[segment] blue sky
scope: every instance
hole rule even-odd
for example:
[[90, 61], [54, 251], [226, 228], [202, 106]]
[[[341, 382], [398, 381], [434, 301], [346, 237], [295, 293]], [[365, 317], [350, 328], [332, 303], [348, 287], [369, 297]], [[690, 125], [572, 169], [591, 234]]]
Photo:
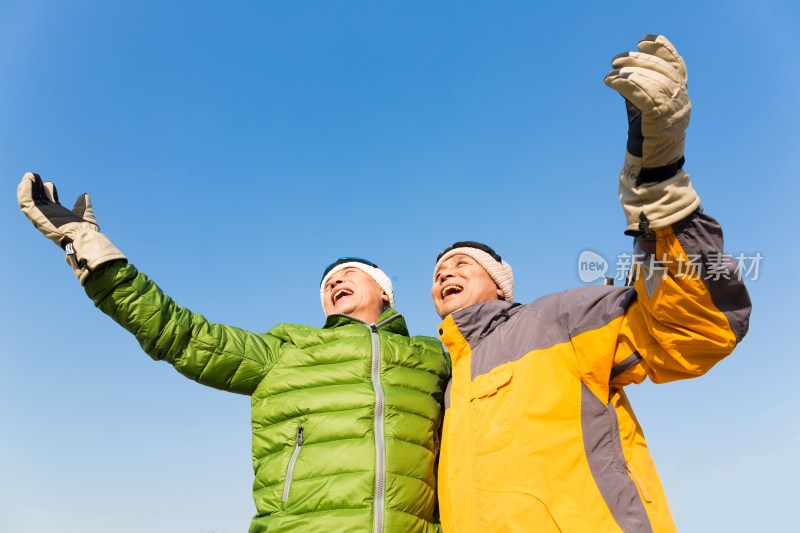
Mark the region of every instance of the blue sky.
[[323, 323], [317, 285], [323, 266], [343, 254], [371, 257], [393, 278], [398, 306], [414, 334], [434, 335], [438, 320], [428, 294], [435, 255], [454, 240], [473, 239], [491, 243], [514, 267], [517, 299], [526, 303], [543, 294], [579, 285], [577, 257], [588, 248], [610, 259], [629, 248], [615, 186], [624, 151], [626, 123], [622, 99], [602, 83], [614, 54], [632, 49], [644, 33], [664, 33], [675, 43], [688, 64], [693, 113], [686, 146], [686, 164], [706, 210], [724, 224], [728, 252], [763, 256], [757, 278], [748, 282], [754, 304], [750, 335], [734, 354], [702, 379], [657, 386], [649, 383], [628, 388], [682, 532], [782, 530], [794, 520], [795, 481], [800, 475], [800, 403], [795, 382], [800, 366], [788, 319], [795, 311], [798, 253], [792, 237], [798, 197], [800, 8], [788, 0], [708, 2], [413, 2], [50, 2], [0, 2], [0, 180], [4, 185], [0, 277], [0, 530], [12, 532], [244, 532], [252, 513], [248, 398], [203, 388], [143, 354], [133, 338], [91, 306], [57, 248], [40, 236], [18, 211], [14, 191], [23, 173], [30, 170], [56, 182], [65, 204], [84, 191], [91, 193], [101, 230], [176, 301], [216, 321], [263, 332], [279, 322]]

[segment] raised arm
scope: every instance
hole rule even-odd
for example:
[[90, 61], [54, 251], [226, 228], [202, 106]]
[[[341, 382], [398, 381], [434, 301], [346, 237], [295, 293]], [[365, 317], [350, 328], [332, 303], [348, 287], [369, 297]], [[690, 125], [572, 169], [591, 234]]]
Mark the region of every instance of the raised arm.
[[747, 332], [751, 303], [739, 271], [730, 257], [724, 254], [722, 230], [717, 221], [702, 212], [700, 200], [683, 168], [685, 133], [689, 123], [691, 107], [686, 85], [687, 73], [685, 64], [673, 45], [663, 36], [647, 35], [638, 43], [638, 51], [621, 54], [614, 58], [605, 83], [625, 97], [629, 126], [625, 162], [619, 183], [619, 194], [627, 222], [627, 233], [635, 236], [635, 288], [637, 295], [627, 312], [620, 333], [620, 344], [611, 377], [613, 385], [642, 380], [645, 374], [657, 383], [701, 375], [733, 350]]
[[81, 194], [72, 211], [60, 205], [56, 188], [52, 183], [42, 181], [38, 174], [26, 173], [18, 188], [18, 199], [21, 210], [44, 235], [67, 252], [66, 259], [95, 305], [134, 335], [146, 353], [154, 359], [167, 361], [186, 377], [208, 386], [237, 393], [250, 394], [273, 365], [279, 341], [268, 335], [258, 335], [241, 329], [209, 322], [204, 317], [178, 305], [143, 274], [127, 263], [127, 258], [99, 231], [89, 195]]

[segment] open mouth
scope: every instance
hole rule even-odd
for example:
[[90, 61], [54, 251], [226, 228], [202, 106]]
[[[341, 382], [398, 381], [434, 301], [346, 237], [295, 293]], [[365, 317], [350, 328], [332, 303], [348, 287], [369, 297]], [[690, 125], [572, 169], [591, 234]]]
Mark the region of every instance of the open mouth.
[[443, 300], [449, 296], [460, 293], [464, 290], [462, 286], [454, 284], [449, 285], [442, 289], [441, 295]]
[[332, 296], [332, 301], [334, 305], [338, 302], [337, 301], [343, 297], [353, 295], [353, 291], [350, 290], [345, 288], [341, 288], [334, 292]]

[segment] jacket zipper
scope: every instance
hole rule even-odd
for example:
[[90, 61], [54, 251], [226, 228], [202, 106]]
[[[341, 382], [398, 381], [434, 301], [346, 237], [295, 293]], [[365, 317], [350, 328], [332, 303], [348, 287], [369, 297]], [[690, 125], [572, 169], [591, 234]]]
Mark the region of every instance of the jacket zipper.
[[382, 533], [384, 528], [385, 504], [386, 463], [385, 448], [385, 397], [380, 377], [381, 355], [379, 329], [390, 322], [400, 317], [399, 313], [390, 317], [380, 323], [370, 325], [372, 344], [372, 354], [371, 377], [375, 394], [374, 436], [375, 440], [376, 458], [375, 499], [375, 509], [373, 527], [373, 533]]
[[385, 397], [380, 377], [381, 355], [379, 329], [396, 319], [400, 318], [401, 314], [394, 314], [378, 324], [370, 324], [348, 316], [352, 320], [362, 323], [370, 329], [372, 354], [371, 355], [371, 380], [375, 394], [374, 433], [374, 438], [376, 454], [376, 468], [374, 492], [374, 506], [373, 533], [383, 533], [385, 512], [386, 459], [385, 454], [385, 431], [384, 427], [385, 411]]
[[384, 394], [380, 378], [380, 340], [377, 324], [370, 325], [372, 345], [371, 378], [375, 394], [374, 433], [376, 456], [375, 499], [373, 529], [374, 533], [382, 533], [383, 529], [385, 506], [385, 445], [384, 422], [385, 401]]
[[288, 500], [289, 493], [293, 475], [294, 468], [303, 443], [304, 435], [304, 430], [303, 426], [299, 426], [297, 430], [295, 441], [295, 446], [288, 465], [285, 480], [284, 488], [281, 501], [284, 505]]

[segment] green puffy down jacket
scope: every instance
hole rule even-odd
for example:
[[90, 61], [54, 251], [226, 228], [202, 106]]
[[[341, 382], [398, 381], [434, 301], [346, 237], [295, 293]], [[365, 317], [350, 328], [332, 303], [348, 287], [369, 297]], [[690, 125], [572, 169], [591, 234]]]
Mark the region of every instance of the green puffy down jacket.
[[84, 287], [96, 306], [136, 336], [144, 351], [154, 359], [168, 361], [183, 375], [208, 386], [252, 396], [252, 414], [255, 515], [249, 532], [438, 532], [435, 470], [442, 410], [441, 401], [451, 365], [438, 340], [426, 337], [409, 337], [403, 318], [390, 308], [374, 326], [340, 315], [330, 316], [322, 329], [302, 325], [280, 324], [262, 335], [212, 322], [178, 305], [131, 264], [112, 262], [91, 275]]

